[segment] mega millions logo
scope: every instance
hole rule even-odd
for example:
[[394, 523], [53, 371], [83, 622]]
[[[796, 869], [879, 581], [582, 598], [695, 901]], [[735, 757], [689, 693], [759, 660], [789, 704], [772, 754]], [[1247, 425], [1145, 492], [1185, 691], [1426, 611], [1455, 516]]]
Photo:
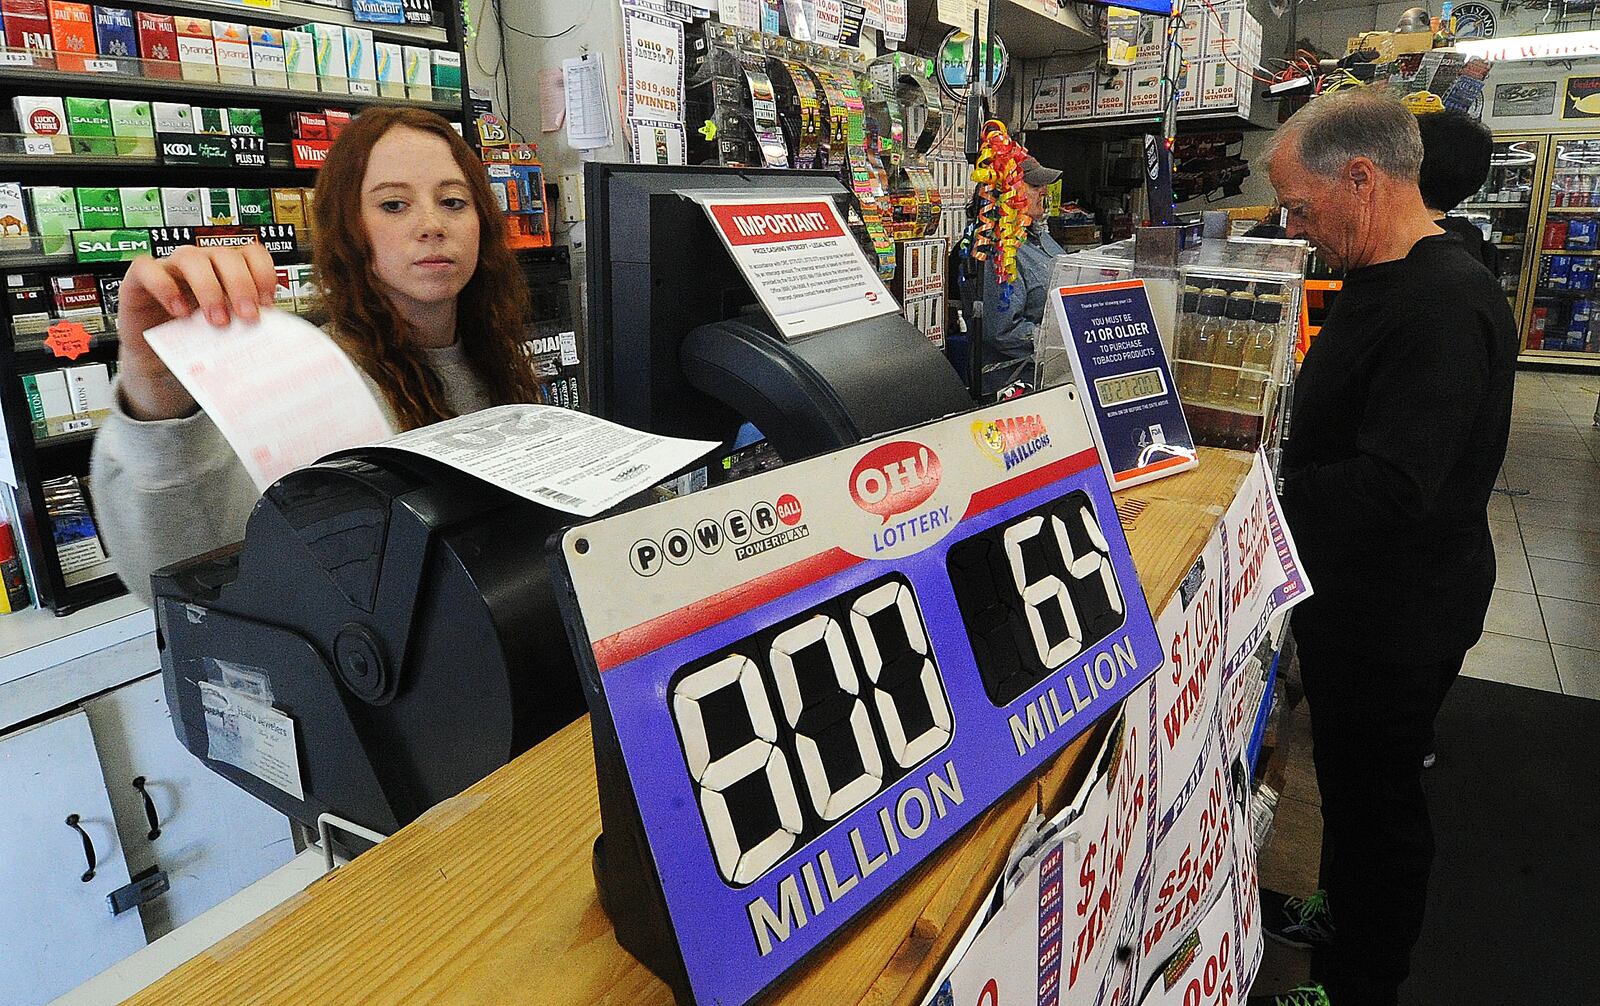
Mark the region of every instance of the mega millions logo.
[[1049, 433], [1041, 417], [1037, 414], [991, 420], [975, 420], [972, 425], [972, 435], [979, 447], [998, 464], [1008, 471], [1024, 462], [1050, 444]]

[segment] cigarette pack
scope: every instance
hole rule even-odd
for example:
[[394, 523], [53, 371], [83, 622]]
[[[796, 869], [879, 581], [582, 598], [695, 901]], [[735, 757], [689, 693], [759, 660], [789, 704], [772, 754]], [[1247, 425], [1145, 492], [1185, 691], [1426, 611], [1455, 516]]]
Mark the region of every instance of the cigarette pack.
[[308, 32], [296, 29], [285, 29], [282, 33], [285, 67], [289, 89], [315, 92], [318, 88], [318, 77], [313, 36]]
[[216, 50], [210, 19], [184, 16], [174, 16], [173, 21], [177, 36], [177, 51], [183, 79], [214, 83], [218, 81]]
[[154, 153], [154, 140], [155, 130], [151, 102], [122, 99], [109, 99], [113, 133], [118, 138], [115, 145], [118, 155], [136, 155], [149, 156]]
[[51, 186], [34, 186], [27, 190], [32, 209], [34, 229], [42, 238], [44, 254], [59, 254], [70, 249], [70, 231], [79, 228], [78, 209], [73, 189], [69, 187]]
[[192, 110], [195, 133], [205, 135], [216, 135], [225, 136], [230, 134], [229, 115], [227, 109], [195, 106]]
[[290, 225], [303, 230], [306, 226], [305, 208], [301, 189], [272, 189], [272, 206], [274, 221], [281, 225]]
[[68, 153], [72, 150], [68, 133], [66, 112], [63, 98], [52, 96], [18, 96], [13, 98], [13, 107], [23, 134], [50, 137], [52, 150], [57, 153]]
[[80, 225], [86, 229], [113, 229], [125, 226], [118, 188], [94, 187], [79, 187], [75, 189]]
[[53, 276], [50, 280], [56, 315], [60, 319], [76, 321], [92, 332], [104, 332], [104, 319], [96, 277], [87, 274]]
[[379, 93], [384, 97], [402, 98], [406, 97], [402, 46], [398, 43], [379, 41], [374, 43], [375, 63]]
[[316, 22], [303, 27], [312, 35], [316, 69], [322, 91], [348, 93], [346, 54], [344, 31], [339, 25]]
[[221, 83], [249, 86], [254, 83], [252, 58], [247, 27], [242, 23], [213, 20], [211, 26], [219, 77]]
[[157, 187], [144, 187], [121, 187], [119, 191], [124, 227], [136, 228], [165, 226], [166, 222], [161, 197], [161, 190]]
[[178, 62], [178, 40], [174, 16], [157, 14], [141, 10], [136, 12], [135, 19], [143, 72], [148, 77], [171, 79], [181, 77], [181, 68]]
[[0, 0], [0, 17], [3, 17], [6, 46], [12, 49], [30, 51], [40, 55], [50, 55], [54, 49], [49, 16], [45, 0]]
[[0, 182], [0, 250], [21, 250], [30, 247], [28, 217], [22, 186], [15, 182]]
[[78, 476], [71, 475], [44, 480], [41, 484], [50, 521], [53, 526], [53, 539], [64, 578], [68, 587], [103, 575], [107, 555], [99, 540], [97, 530], [81, 480]]
[[340, 109], [324, 109], [323, 114], [327, 124], [329, 139], [337, 139], [347, 125], [351, 122], [353, 117], [348, 111]]
[[430, 48], [422, 46], [413, 46], [407, 45], [402, 47], [403, 69], [403, 76], [408, 97], [413, 99], [432, 100], [432, 57]]
[[103, 309], [106, 315], [114, 318], [118, 313], [120, 306], [120, 287], [124, 278], [120, 276], [100, 276], [97, 280]]
[[230, 135], [255, 136], [259, 137], [265, 135], [263, 115], [260, 109], [246, 108], [228, 108], [226, 114]]
[[175, 133], [186, 134], [195, 132], [193, 106], [186, 103], [162, 102], [152, 102], [152, 115], [155, 131], [160, 134]]
[[283, 31], [276, 28], [257, 26], [250, 26], [249, 31], [249, 45], [256, 83], [261, 86], [284, 88], [288, 86], [286, 71]]
[[275, 223], [272, 203], [271, 190], [262, 188], [243, 188], [235, 190], [239, 223], [245, 225], [270, 225]]
[[352, 94], [377, 95], [376, 74], [373, 51], [375, 37], [370, 29], [346, 25], [343, 30], [349, 88]]
[[294, 111], [292, 121], [292, 126], [296, 137], [302, 139], [329, 139], [328, 122], [325, 114], [316, 112]]
[[200, 189], [191, 187], [162, 187], [160, 191], [164, 221], [167, 227], [186, 226], [201, 226], [205, 224], [205, 215]]
[[60, 370], [52, 370], [29, 375], [32, 379], [31, 386], [26, 388], [29, 401], [31, 423], [36, 439], [61, 434], [66, 423], [74, 417], [72, 401], [65, 374]]
[[104, 138], [114, 136], [109, 99], [68, 97], [64, 101], [69, 132], [73, 140], [72, 147], [75, 152], [102, 155], [113, 155], [117, 152], [115, 142]]
[[274, 292], [274, 304], [280, 309], [291, 312], [296, 311], [296, 306], [293, 292], [291, 266], [275, 266], [276, 285]]
[[50, 300], [46, 283], [42, 274], [34, 273], [12, 274], [5, 276], [5, 292], [7, 311], [10, 317], [13, 331], [16, 335], [45, 335], [50, 323]]
[[86, 71], [85, 57], [97, 54], [92, 7], [86, 3], [64, 2], [60, 0], [48, 0], [47, 7], [56, 54], [57, 69], [75, 71]]
[[112, 404], [111, 380], [107, 365], [103, 363], [93, 363], [66, 368], [69, 391], [72, 397], [74, 410], [80, 416], [88, 416], [97, 427], [110, 415]]
[[206, 192], [205, 215], [205, 223], [212, 226], [235, 225], [240, 224], [238, 208], [235, 192], [232, 188], [207, 188]]
[[133, 10], [95, 6], [93, 10], [96, 45], [101, 55], [136, 59], [139, 55]]
[[432, 53], [432, 83], [435, 88], [459, 90], [461, 86], [461, 60], [460, 53], [442, 49], [434, 49]]

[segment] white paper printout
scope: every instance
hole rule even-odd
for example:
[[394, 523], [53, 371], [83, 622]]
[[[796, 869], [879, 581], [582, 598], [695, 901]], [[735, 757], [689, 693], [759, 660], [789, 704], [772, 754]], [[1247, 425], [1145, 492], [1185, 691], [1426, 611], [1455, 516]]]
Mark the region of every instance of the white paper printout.
[[660, 481], [717, 446], [715, 442], [677, 439], [640, 432], [583, 413], [552, 406], [518, 404], [498, 406], [407, 432], [386, 441], [369, 445], [405, 450], [437, 460], [538, 503], [581, 516], [593, 516]]
[[386, 438], [393, 432], [369, 389], [348, 357], [320, 329], [292, 314], [268, 308], [256, 325], [236, 320], [219, 329], [197, 314], [165, 323], [144, 333], [151, 347], [196, 400], [235, 450], [258, 489], [264, 490], [284, 474], [338, 450]]

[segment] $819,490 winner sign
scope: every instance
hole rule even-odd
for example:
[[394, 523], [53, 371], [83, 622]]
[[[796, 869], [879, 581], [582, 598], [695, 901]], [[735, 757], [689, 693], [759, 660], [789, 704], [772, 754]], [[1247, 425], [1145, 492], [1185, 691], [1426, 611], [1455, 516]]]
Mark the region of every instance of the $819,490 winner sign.
[[623, 945], [670, 983], [681, 1002], [743, 1004], [754, 998], [1068, 743], [1160, 666], [1163, 656], [1096, 451], [1073, 388], [1060, 389], [954, 417], [688, 496], [570, 529], [559, 538], [563, 599], [592, 711], [604, 835], [596, 851], [596, 880]]

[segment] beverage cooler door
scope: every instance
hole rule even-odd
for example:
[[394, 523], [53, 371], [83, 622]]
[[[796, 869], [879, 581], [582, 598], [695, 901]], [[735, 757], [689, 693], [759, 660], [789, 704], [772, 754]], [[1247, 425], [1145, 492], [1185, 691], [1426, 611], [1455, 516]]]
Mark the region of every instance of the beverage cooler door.
[[1518, 318], [1524, 318], [1529, 260], [1528, 249], [1538, 243], [1542, 177], [1545, 171], [1549, 144], [1548, 137], [1498, 134], [1495, 139], [1490, 171], [1480, 191], [1458, 206], [1453, 215], [1466, 217], [1482, 230], [1486, 241], [1494, 245], [1500, 256], [1500, 281]]
[[1600, 327], [1595, 316], [1600, 300], [1596, 279], [1600, 271], [1600, 134], [1548, 137], [1549, 164], [1543, 175], [1543, 185], [1536, 193], [1543, 210], [1529, 237], [1531, 247], [1523, 281], [1527, 287], [1522, 316], [1522, 361], [1600, 363]]

